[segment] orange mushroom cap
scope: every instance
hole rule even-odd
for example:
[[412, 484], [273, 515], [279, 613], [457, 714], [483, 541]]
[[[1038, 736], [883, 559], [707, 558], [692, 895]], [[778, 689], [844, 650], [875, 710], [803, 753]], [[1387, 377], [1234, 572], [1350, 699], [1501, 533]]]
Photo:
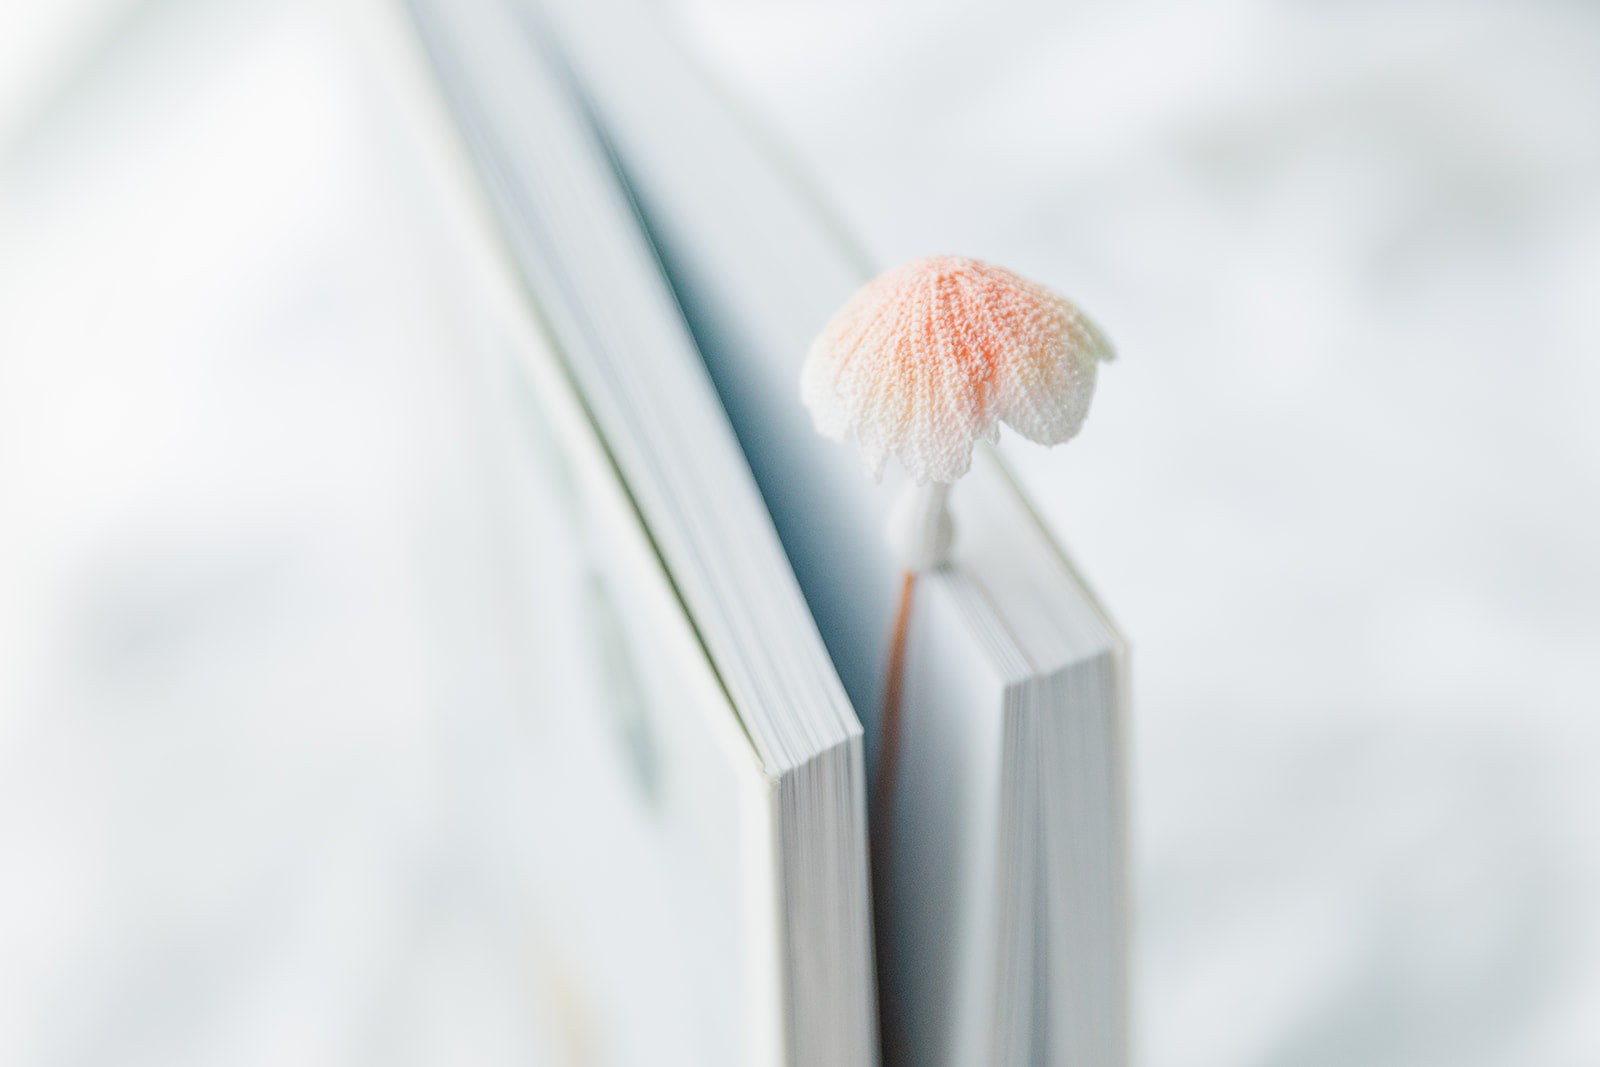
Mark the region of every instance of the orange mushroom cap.
[[881, 275], [859, 290], [830, 321], [810, 349], [801, 374], [801, 395], [819, 432], [835, 441], [855, 440], [869, 474], [880, 479], [888, 456], [895, 455], [918, 483], [955, 481], [968, 471], [976, 439], [996, 440], [1001, 420], [1029, 439], [1049, 446], [1075, 437], [1087, 414], [1095, 385], [1097, 362], [1113, 358], [1113, 348], [1097, 327], [1065, 298], [1008, 270], [965, 257], [938, 256], [918, 259]]

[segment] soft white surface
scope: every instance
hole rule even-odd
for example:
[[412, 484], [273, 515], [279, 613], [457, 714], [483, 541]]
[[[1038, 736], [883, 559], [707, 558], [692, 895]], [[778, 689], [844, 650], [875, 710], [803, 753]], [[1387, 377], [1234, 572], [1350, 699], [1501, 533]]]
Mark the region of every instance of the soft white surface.
[[[1028, 482], [1134, 641], [1140, 922], [1138, 1044], [1149, 1067], [1594, 1064], [1600, 1054], [1600, 423], [1600, 11], [1575, 4], [855, 4], [685, 0], [682, 20], [705, 56], [794, 149], [881, 264], [944, 250], [990, 258], [1061, 289], [1106, 327], [1123, 357], [1105, 370], [1086, 431], [1064, 450], [1011, 449]], [[133, 91], [98, 97], [81, 78], [32, 142], [33, 171], [10, 171], [0, 255], [0, 870], [0, 1061], [170, 1062], [209, 1047], [233, 1063], [396, 1062], [384, 1039], [402, 1015], [427, 1036], [412, 1058], [484, 1062], [525, 1052], [487, 934], [450, 925], [487, 907], [417, 860], [437, 839], [431, 759], [445, 696], [484, 671], [472, 632], [444, 626], [434, 595], [464, 579], [420, 568], [477, 536], [463, 517], [484, 504], [458, 379], [426, 344], [451, 328], [412, 295], [443, 285], [428, 242], [390, 225], [406, 209], [364, 151], [365, 117], [320, 44], [288, 30], [243, 53], [222, 47], [262, 28], [218, 17], [200, 29], [209, 93], [181, 80], [178, 58], [147, 41]], [[229, 961], [251, 951], [270, 964], [243, 985]], [[159, 819], [158, 852], [118, 848]], [[194, 1004], [200, 1030], [151, 1031]], [[356, 1008], [341, 996], [354, 987], [383, 991]], [[471, 752], [440, 772], [471, 777]]]
[[1059, 288], [1104, 325], [1123, 357], [1106, 369], [1084, 434], [1056, 452], [1011, 441], [1010, 455], [1134, 642], [1139, 893], [1138, 1046], [1149, 1066], [1591, 1064], [1600, 1057], [1600, 421], [1600, 9], [1567, 4], [991, 3], [680, 1], [681, 21], [708, 64], [809, 170], [881, 267], [935, 252], [982, 256]]

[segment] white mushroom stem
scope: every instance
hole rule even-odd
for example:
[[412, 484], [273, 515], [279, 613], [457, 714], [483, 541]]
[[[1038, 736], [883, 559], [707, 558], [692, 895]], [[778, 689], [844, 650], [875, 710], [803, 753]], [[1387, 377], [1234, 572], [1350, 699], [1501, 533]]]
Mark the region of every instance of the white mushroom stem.
[[902, 565], [912, 572], [931, 570], [948, 561], [953, 543], [954, 526], [947, 502], [951, 483], [929, 482], [924, 484], [908, 483], [895, 501], [888, 518], [887, 541]]

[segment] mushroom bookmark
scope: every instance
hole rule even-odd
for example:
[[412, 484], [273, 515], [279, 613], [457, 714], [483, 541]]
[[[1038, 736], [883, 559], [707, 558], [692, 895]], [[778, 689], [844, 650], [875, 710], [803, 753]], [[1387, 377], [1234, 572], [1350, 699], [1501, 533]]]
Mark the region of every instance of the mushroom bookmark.
[[1001, 421], [1029, 440], [1050, 446], [1075, 437], [1088, 413], [1099, 362], [1115, 355], [1109, 341], [1083, 313], [1061, 296], [1010, 271], [966, 257], [940, 256], [919, 259], [883, 274], [858, 291], [831, 320], [809, 350], [801, 375], [801, 396], [819, 432], [830, 439], [856, 442], [868, 474], [878, 480], [892, 454], [912, 477], [893, 506], [886, 534], [905, 571], [886, 681], [873, 817], [875, 865], [886, 846], [899, 738], [900, 696], [912, 592], [917, 574], [947, 563], [956, 533], [946, 501], [952, 484], [968, 472], [977, 439], [997, 440]]

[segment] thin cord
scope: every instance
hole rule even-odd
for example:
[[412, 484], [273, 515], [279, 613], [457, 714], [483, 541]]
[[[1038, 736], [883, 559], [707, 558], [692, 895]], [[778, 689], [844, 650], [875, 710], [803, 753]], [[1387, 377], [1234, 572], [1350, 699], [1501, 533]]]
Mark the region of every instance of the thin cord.
[[878, 977], [879, 1025], [882, 1059], [885, 1065], [903, 1063], [904, 1043], [900, 1035], [898, 1006], [893, 997], [893, 984], [888, 979], [888, 954], [891, 913], [888, 871], [894, 782], [898, 763], [905, 656], [915, 578], [915, 573], [908, 569], [904, 575], [898, 611], [891, 642], [880, 729], [880, 742], [871, 821], [871, 860], [873, 881], [874, 937]]
[[872, 823], [882, 831], [886, 843], [892, 807], [891, 800], [898, 760], [901, 722], [901, 697], [903, 686], [906, 646], [916, 573], [908, 570], [904, 574], [900, 599], [890, 649], [880, 730], [881, 741], [875, 786], [875, 817]]

